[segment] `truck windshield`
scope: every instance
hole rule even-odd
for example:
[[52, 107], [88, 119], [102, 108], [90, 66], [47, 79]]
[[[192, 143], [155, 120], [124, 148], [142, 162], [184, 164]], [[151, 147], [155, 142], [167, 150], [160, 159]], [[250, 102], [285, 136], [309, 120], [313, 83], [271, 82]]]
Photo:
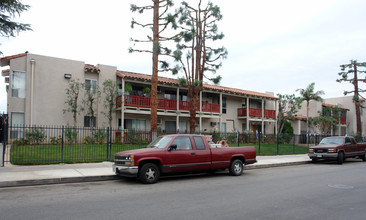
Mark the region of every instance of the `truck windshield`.
[[332, 144], [337, 145], [342, 145], [344, 141], [344, 138], [340, 137], [338, 138], [326, 138], [322, 139], [320, 143], [318, 144], [321, 145], [328, 145]]
[[167, 147], [167, 146], [173, 138], [172, 136], [163, 136], [159, 137], [148, 145], [147, 148], [156, 148], [163, 149]]

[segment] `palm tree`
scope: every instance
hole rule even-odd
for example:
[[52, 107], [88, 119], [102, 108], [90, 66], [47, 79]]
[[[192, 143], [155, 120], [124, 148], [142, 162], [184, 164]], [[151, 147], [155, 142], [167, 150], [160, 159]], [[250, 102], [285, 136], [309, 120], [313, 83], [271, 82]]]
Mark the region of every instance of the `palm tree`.
[[306, 125], [307, 132], [306, 130], [307, 138], [307, 144], [308, 142], [309, 123], [308, 119], [309, 115], [309, 104], [311, 100], [318, 101], [323, 101], [323, 99], [320, 95], [324, 95], [324, 91], [320, 90], [315, 92], [314, 89], [315, 84], [314, 82], [310, 84], [309, 84], [307, 88], [305, 89], [298, 89], [295, 91], [299, 91], [300, 95], [300, 99], [301, 97], [302, 101], [306, 101], [307, 113], [306, 117], [307, 121], [307, 127]]

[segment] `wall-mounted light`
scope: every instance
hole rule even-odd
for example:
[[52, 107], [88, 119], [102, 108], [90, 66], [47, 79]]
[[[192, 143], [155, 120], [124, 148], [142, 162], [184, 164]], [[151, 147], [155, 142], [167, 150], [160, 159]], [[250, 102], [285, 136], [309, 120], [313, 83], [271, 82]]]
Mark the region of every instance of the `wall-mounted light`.
[[66, 74], [68, 73], [64, 74], [64, 78], [67, 79], [71, 79], [72, 75], [70, 74]]

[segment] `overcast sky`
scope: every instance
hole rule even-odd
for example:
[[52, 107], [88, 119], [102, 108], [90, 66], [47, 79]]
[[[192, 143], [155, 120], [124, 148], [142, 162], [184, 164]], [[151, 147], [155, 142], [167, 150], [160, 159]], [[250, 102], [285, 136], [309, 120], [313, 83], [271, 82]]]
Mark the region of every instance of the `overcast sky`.
[[[271, 91], [275, 94], [293, 94], [297, 88], [306, 88], [311, 82], [315, 82], [315, 90], [324, 90], [325, 98], [343, 96], [343, 91], [353, 89], [350, 83], [337, 83], [339, 65], [349, 63], [352, 58], [366, 63], [366, 0], [360, 0], [249, 0], [235, 0], [225, 1], [213, 0], [212, 2], [220, 6], [223, 18], [218, 24], [218, 29], [226, 35], [221, 42], [228, 50], [228, 57], [223, 62], [223, 67], [217, 72], [224, 78], [219, 85], [261, 92]], [[31, 5], [30, 11], [22, 13], [19, 21], [31, 24], [33, 31], [22, 32], [15, 38], [0, 38], [1, 51], [7, 56], [25, 52], [42, 55], [82, 61], [93, 65], [102, 64], [116, 66], [120, 70], [151, 74], [151, 55], [129, 54], [127, 49], [133, 45], [129, 39], [142, 33], [129, 27], [133, 16], [138, 20], [142, 16], [130, 13], [130, 4], [150, 3], [150, 0], [107, 0], [103, 1], [89, 0], [29, 0], [22, 3]], [[0, 79], [0, 112], [6, 111], [6, 96], [4, 78]], [[168, 77], [176, 78], [169, 74], [160, 74]], [[142, 15], [146, 18], [150, 20], [150, 15]], [[179, 5], [180, 1], [174, 0], [175, 4]]]

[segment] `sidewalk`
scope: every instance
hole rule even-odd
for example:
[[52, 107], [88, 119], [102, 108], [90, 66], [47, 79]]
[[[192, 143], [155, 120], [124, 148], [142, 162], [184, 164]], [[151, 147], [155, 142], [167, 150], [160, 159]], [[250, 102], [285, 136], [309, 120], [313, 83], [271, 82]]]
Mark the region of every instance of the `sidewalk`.
[[[88, 182], [108, 180], [119, 179], [112, 171], [112, 162], [103, 162], [101, 163], [66, 164], [52, 165], [26, 166], [21, 166], [5, 165], [5, 167], [0, 167], [0, 187], [25, 186], [51, 184], [83, 182]], [[257, 156], [257, 163], [246, 166], [246, 169], [254, 169], [284, 166], [303, 164], [310, 162], [310, 160], [307, 154], [302, 154], [298, 155], [265, 156]]]

